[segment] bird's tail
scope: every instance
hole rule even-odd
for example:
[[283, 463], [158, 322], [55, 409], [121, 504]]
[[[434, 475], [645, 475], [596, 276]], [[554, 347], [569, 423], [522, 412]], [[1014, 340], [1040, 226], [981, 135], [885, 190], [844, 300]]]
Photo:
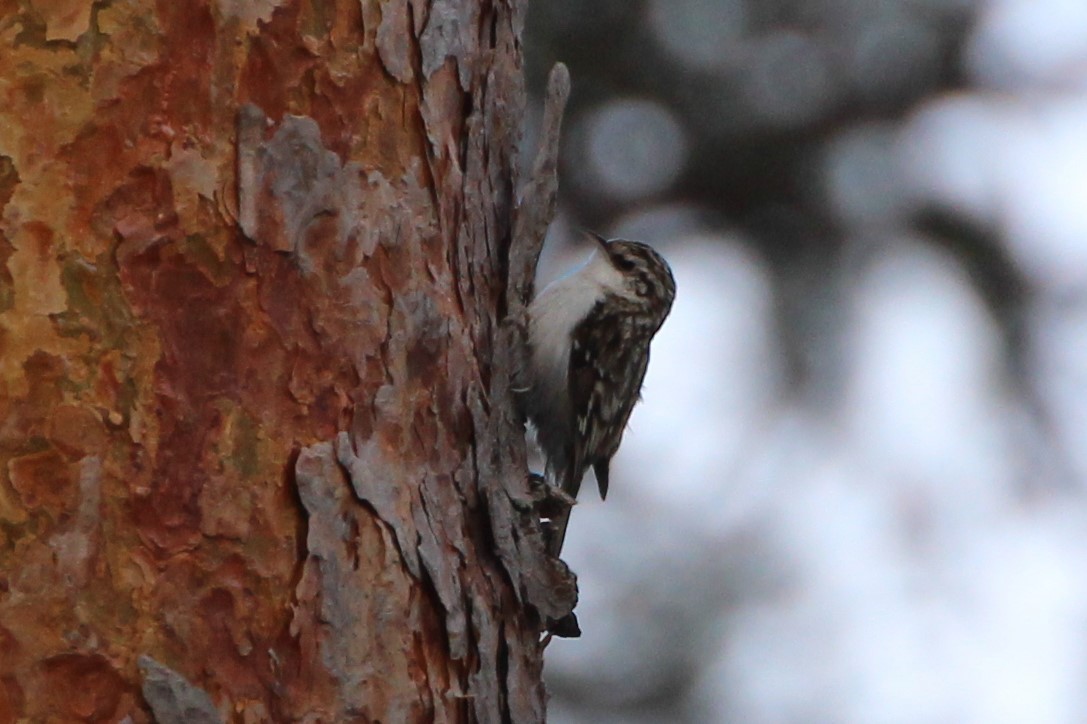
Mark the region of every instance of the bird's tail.
[[550, 518], [549, 533], [547, 540], [548, 553], [556, 558], [560, 556], [562, 549], [572, 508], [572, 505], [560, 511], [558, 511]]

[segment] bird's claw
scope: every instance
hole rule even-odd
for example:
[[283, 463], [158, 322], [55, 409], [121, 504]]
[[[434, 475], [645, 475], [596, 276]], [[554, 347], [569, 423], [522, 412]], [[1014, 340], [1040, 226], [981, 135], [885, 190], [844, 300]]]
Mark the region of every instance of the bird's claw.
[[529, 486], [533, 499], [542, 518], [548, 519], [553, 518], [567, 511], [576, 504], [576, 500], [562, 489], [549, 484], [544, 477], [536, 473], [529, 473]]

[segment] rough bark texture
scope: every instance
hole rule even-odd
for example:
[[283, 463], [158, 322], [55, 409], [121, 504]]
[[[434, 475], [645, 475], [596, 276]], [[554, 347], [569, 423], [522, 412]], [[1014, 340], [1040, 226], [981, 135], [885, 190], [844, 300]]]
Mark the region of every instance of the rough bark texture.
[[[0, 241], [0, 721], [412, 721], [538, 721], [545, 717], [540, 622], [567, 614], [577, 595], [568, 569], [544, 555], [509, 384], [517, 362], [517, 323], [554, 196], [553, 153], [543, 153], [520, 213], [515, 206], [515, 150], [524, 106], [519, 41], [523, 3], [499, 0], [159, 1], [0, 0]], [[565, 88], [560, 74], [548, 125], [554, 146]]]

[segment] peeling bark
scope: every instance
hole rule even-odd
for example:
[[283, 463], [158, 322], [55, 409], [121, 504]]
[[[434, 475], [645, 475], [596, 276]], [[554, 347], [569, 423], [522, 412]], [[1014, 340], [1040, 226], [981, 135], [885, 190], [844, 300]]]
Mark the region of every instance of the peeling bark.
[[0, 137], [0, 721], [542, 721], [546, 713], [539, 630], [572, 609], [577, 590], [566, 566], [545, 555], [511, 388], [531, 274], [554, 203], [554, 150], [568, 81], [556, 75], [539, 160], [517, 204], [516, 148], [524, 105], [519, 39], [524, 12], [520, 2], [395, 0], [142, 2], [34, 2], [6, 6], [1, 14]]

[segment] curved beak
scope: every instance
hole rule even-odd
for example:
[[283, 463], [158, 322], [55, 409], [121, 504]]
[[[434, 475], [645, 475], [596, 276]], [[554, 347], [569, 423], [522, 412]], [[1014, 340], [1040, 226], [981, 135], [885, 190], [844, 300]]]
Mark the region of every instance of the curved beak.
[[595, 242], [602, 251], [606, 251], [608, 243], [609, 243], [607, 239], [595, 231], [585, 229], [583, 233]]

